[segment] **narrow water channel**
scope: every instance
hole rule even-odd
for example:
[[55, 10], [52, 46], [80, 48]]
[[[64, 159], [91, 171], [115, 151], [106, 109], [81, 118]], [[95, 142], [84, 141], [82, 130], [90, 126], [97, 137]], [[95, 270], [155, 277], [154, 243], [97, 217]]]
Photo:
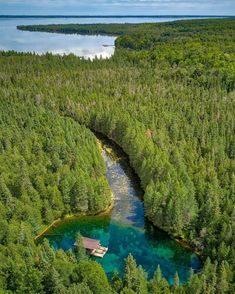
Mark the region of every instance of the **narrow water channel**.
[[200, 270], [201, 266], [200, 260], [196, 254], [181, 246], [175, 241], [170, 238], [167, 234], [157, 229], [145, 219], [144, 214], [143, 204], [141, 200], [142, 192], [139, 186], [138, 180], [128, 164], [128, 160], [124, 153], [116, 146], [106, 140], [102, 142], [102, 154], [107, 167], [107, 178], [114, 196], [114, 206], [112, 210], [108, 215], [98, 216], [87, 216], [61, 222], [58, 226], [52, 229], [48, 232], [47, 237], [54, 248], [57, 249], [61, 248], [65, 250], [72, 248], [78, 231], [84, 236], [101, 240], [101, 244], [109, 248], [108, 252], [103, 259], [95, 258], [95, 260], [101, 264], [109, 278], [115, 271], [119, 271], [122, 275], [124, 271], [124, 261], [130, 252], [136, 260], [137, 264], [142, 266], [150, 278], [159, 264], [163, 275], [172, 285], [174, 278], [175, 272], [178, 271], [181, 283], [185, 283], [189, 277], [189, 273], [191, 268], [196, 272]]

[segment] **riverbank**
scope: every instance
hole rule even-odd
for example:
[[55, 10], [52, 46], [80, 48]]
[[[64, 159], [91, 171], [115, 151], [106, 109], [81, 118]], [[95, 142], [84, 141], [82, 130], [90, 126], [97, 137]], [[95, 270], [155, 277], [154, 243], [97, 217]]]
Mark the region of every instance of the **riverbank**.
[[[40, 233], [33, 239], [36, 241], [41, 238], [51, 229], [59, 225], [64, 222], [69, 220], [78, 219], [85, 216], [101, 216], [110, 214], [114, 206], [114, 200], [115, 202], [114, 196], [111, 190], [110, 189], [111, 195], [111, 202], [108, 206], [108, 207], [103, 210], [99, 212], [93, 213], [88, 213], [68, 214], [54, 221], [48, 226]], [[108, 152], [110, 152], [111, 151], [107, 148], [105, 146], [97, 137], [97, 144], [100, 151], [102, 153], [104, 147], [107, 151]]]
[[114, 197], [112, 193], [112, 200], [110, 205], [105, 209], [100, 212], [94, 213], [87, 213], [73, 214], [69, 214], [62, 217], [54, 221], [48, 226], [40, 233], [34, 238], [34, 241], [38, 241], [40, 238], [44, 237], [49, 230], [58, 226], [62, 223], [65, 222], [69, 220], [75, 220], [85, 216], [101, 216], [108, 215], [111, 211], [113, 209], [114, 203]]
[[[105, 144], [101, 142], [109, 142], [112, 146], [113, 147], [111, 148], [106, 147], [107, 152], [112, 153], [112, 148], [116, 149], [120, 154], [120, 152], [127, 162], [127, 163], [131, 168], [133, 171], [134, 176], [136, 181], [140, 184], [141, 180], [135, 170], [131, 163], [129, 156], [123, 149], [115, 140], [114, 138], [108, 137], [110, 136], [104, 134], [93, 128], [89, 127], [89, 128], [95, 135], [98, 139], [98, 143], [100, 148], [102, 149], [102, 146], [105, 146]], [[145, 216], [150, 223], [157, 229], [162, 231], [168, 234], [171, 239], [175, 241], [183, 247], [195, 253], [202, 260], [200, 261], [204, 261], [205, 257], [201, 254], [203, 253], [196, 248], [195, 248], [189, 240], [185, 239], [181, 236], [175, 236], [164, 230], [160, 227], [153, 223], [153, 221], [146, 216]], [[144, 195], [145, 191], [141, 188], [142, 192], [142, 195]], [[141, 201], [143, 202], [144, 201], [143, 197], [141, 197]]]

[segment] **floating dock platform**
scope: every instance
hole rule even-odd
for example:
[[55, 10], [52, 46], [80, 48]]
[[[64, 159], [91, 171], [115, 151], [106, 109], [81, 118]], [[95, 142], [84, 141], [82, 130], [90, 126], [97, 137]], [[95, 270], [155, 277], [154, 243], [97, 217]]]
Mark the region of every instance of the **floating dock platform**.
[[[90, 255], [101, 258], [103, 258], [106, 253], [107, 253], [108, 249], [109, 248], [101, 246], [100, 241], [100, 240], [93, 239], [85, 237], [82, 237], [82, 240], [84, 247]], [[73, 245], [76, 246], [76, 243]]]

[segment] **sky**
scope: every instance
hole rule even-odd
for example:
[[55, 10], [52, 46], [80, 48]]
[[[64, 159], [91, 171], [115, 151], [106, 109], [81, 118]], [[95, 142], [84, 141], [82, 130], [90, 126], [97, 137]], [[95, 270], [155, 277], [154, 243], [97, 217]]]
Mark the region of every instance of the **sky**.
[[92, 1], [88, 0], [0, 0], [0, 15], [12, 14], [17, 15], [23, 14], [24, 15], [72, 15], [235, 15], [235, 0], [96, 0]]

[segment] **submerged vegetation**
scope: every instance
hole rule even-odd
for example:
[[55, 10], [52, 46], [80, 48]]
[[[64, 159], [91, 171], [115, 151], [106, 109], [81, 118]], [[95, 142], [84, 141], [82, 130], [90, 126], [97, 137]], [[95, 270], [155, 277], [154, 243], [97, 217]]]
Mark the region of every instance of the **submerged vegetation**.
[[[0, 52], [0, 171], [1, 175], [0, 186], [0, 290], [18, 293], [118, 293], [215, 293], [234, 293], [235, 253], [235, 183], [234, 166], [235, 144], [235, 19], [230, 19], [182, 21], [161, 24], [115, 25], [56, 25], [19, 27], [23, 29], [52, 32], [118, 35], [115, 55], [109, 60], [84, 61], [73, 55], [63, 56], [24, 54], [13, 52]], [[145, 215], [156, 225], [172, 235], [185, 239], [207, 259], [201, 274], [192, 274], [187, 285], [180, 286], [177, 272], [174, 286], [170, 287], [158, 268], [152, 280], [147, 280], [142, 268], [137, 268], [132, 256], [127, 259], [125, 276], [122, 280], [119, 275], [115, 275], [109, 284], [101, 267], [93, 261], [77, 259], [72, 252], [52, 251], [47, 242], [37, 247], [32, 240], [43, 224], [49, 224], [53, 219], [68, 213], [100, 211], [110, 203], [110, 192], [104, 176], [105, 168], [94, 137], [84, 126], [98, 130], [118, 143], [130, 157], [130, 163], [140, 178], [144, 192]]]

